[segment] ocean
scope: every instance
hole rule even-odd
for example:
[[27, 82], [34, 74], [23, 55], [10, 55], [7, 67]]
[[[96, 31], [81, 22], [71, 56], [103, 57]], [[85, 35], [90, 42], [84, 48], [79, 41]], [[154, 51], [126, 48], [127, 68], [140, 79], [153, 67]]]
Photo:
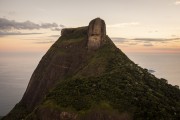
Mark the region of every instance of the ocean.
[[[17, 103], [20, 101], [25, 91], [31, 76], [34, 70], [38, 64], [44, 53], [0, 53], [0, 116], [3, 116], [7, 114], [15, 105]], [[129, 58], [141, 67], [146, 68], [152, 71], [155, 76], [159, 78], [163, 78], [167, 79], [169, 84], [175, 85], [179, 85], [180, 87], [180, 55], [178, 54], [161, 54], [153, 53], [155, 54], [149, 53], [126, 53]]]

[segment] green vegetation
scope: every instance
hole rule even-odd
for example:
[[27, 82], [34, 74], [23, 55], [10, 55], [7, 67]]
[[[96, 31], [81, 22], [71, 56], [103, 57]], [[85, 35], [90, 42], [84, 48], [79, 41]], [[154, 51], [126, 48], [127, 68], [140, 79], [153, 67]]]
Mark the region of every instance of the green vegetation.
[[29, 112], [27, 111], [26, 106], [25, 106], [22, 104], [19, 103], [15, 105], [14, 109], [10, 112], [6, 118], [6, 119], [11, 120], [20, 120], [26, 117]]
[[[63, 108], [71, 108], [76, 111], [80, 113], [84, 113], [93, 107], [99, 105], [103, 101], [105, 105], [116, 110], [120, 113], [127, 112], [133, 115], [135, 119], [165, 119], [167, 118], [178, 119], [180, 114], [180, 94], [179, 90], [171, 86], [164, 83], [157, 79], [152, 80], [150, 84], [146, 84], [146, 80], [140, 81], [132, 78], [128, 73], [124, 75], [120, 75], [121, 71], [116, 73], [108, 74], [98, 77], [92, 77], [81, 79], [77, 79], [69, 80], [65, 81], [60, 84], [45, 98], [49, 101], [54, 101], [58, 107]], [[153, 88], [147, 86], [149, 85], [155, 86]]]
[[[137, 120], [164, 120], [169, 119], [176, 120], [180, 120], [180, 91], [177, 86], [169, 85], [165, 79], [159, 79], [149, 73], [147, 69], [144, 69], [133, 63], [122, 51], [117, 48], [107, 36], [103, 46], [95, 51], [88, 51], [86, 47], [87, 42], [86, 35], [87, 27], [75, 29], [70, 29], [67, 31], [68, 35], [61, 36], [57, 42], [53, 45], [43, 58], [52, 61], [64, 60], [62, 58], [68, 58], [74, 59], [73, 61], [79, 62], [78, 68], [72, 68], [76, 70], [62, 78], [59, 78], [58, 84], [52, 89], [48, 93], [41, 104], [34, 109], [31, 113], [27, 112], [26, 107], [18, 104], [9, 115], [9, 118], [13, 118], [13, 120], [26, 118], [26, 120], [57, 119], [62, 112], [68, 112], [70, 116], [81, 120], [102, 119], [106, 120], [109, 116], [112, 119], [124, 119], [128, 120], [132, 119]], [[78, 58], [77, 56], [81, 56], [83, 58]]]
[[[116, 49], [107, 36], [107, 41], [102, 48], [98, 50], [95, 54], [91, 55], [88, 60], [78, 72], [74, 76], [59, 83], [46, 97], [43, 103], [39, 108], [40, 111], [45, 108], [54, 109], [58, 111], [66, 111], [75, 113], [79, 115], [80, 119], [91, 114], [91, 113], [106, 110], [106, 114], [114, 115], [116, 116], [121, 115], [125, 113], [129, 118], [134, 117], [132, 118], [136, 120], [143, 119], [165, 119], [169, 118], [174, 119], [180, 119], [180, 91], [176, 87], [169, 85], [165, 79], [158, 79], [153, 75], [149, 73], [147, 69], [143, 69], [135, 64], [131, 61], [118, 49]], [[35, 117], [35, 114], [31, 115]]]

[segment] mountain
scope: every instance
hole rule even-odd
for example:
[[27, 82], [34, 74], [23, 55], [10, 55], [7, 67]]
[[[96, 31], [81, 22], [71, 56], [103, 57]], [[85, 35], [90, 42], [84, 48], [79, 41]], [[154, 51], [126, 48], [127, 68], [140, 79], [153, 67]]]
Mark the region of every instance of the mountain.
[[154, 120], [165, 119], [180, 120], [180, 89], [167, 83], [167, 80], [157, 78], [146, 69], [142, 68], [129, 59], [121, 50], [116, 47], [112, 41], [106, 34], [106, 26], [104, 20], [97, 18], [89, 22], [89, 26], [77, 28], [66, 28], [61, 31], [61, 36], [51, 47], [41, 60], [33, 73], [25, 93], [21, 101], [12, 109], [10, 113], [3, 118], [3, 120], [60, 120], [136, 120], [147, 119]]

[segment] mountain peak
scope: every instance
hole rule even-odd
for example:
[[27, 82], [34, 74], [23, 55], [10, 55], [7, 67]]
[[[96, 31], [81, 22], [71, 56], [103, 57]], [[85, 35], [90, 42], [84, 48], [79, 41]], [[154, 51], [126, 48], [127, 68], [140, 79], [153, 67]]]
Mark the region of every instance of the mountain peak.
[[61, 36], [51, 47], [43, 57], [32, 75], [30, 81], [22, 99], [11, 111], [8, 115], [3, 118], [3, 120], [18, 120], [22, 119], [31, 120], [94, 120], [122, 120], [145, 119], [173, 119], [175, 120], [180, 118], [180, 90], [172, 85], [169, 85], [165, 79], [158, 79], [147, 70], [142, 68], [129, 59], [121, 50], [116, 47], [112, 41], [106, 34], [106, 26], [104, 20], [97, 18], [89, 22], [89, 26], [76, 28], [66, 28], [61, 31]]
[[96, 18], [92, 20], [91, 20], [88, 26], [84, 27], [76, 28], [65, 28], [61, 30], [61, 36], [69, 36], [73, 34], [82, 34], [86, 35], [88, 39], [87, 40], [87, 48], [90, 50], [95, 50], [99, 48], [101, 46], [102, 46], [105, 40], [106, 34], [106, 25], [104, 21], [100, 18]]
[[88, 49], [96, 49], [100, 47], [105, 39], [106, 33], [106, 25], [104, 21], [105, 20], [103, 20], [100, 18], [96, 18], [94, 19], [89, 23], [88, 30]]

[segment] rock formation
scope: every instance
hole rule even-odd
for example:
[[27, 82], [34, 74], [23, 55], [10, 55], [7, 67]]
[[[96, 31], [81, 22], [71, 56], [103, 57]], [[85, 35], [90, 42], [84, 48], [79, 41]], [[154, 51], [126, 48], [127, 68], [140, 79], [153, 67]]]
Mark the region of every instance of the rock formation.
[[[62, 38], [72, 36], [84, 36], [88, 37], [88, 41], [87, 39], [80, 40], [82, 41], [77, 44], [67, 44], [68, 40], [62, 41], [64, 40], [62, 40], [58, 42], [63, 42], [66, 44], [60, 44], [57, 42], [53, 45], [49, 51], [43, 57], [33, 74], [31, 78], [25, 93], [20, 103], [22, 103], [26, 105], [28, 109], [28, 110], [32, 110], [37, 105], [38, 105], [50, 89], [56, 84], [58, 80], [62, 80], [63, 79], [67, 76], [74, 74], [79, 66], [83, 61], [86, 55], [85, 55], [87, 51], [87, 47], [88, 45], [88, 49], [93, 50], [91, 49], [96, 49], [101, 46], [105, 38], [106, 32], [105, 23], [102, 19], [98, 18], [96, 18], [90, 22], [88, 27], [72, 28], [66, 28], [61, 31], [61, 36]], [[62, 51], [64, 51], [64, 54], [62, 54]]]
[[100, 47], [105, 39], [106, 33], [106, 26], [104, 20], [100, 19], [101, 18], [97, 18], [93, 20], [89, 23], [88, 30], [88, 49], [96, 49]]
[[[55, 85], [58, 80], [63, 79], [67, 76], [73, 74], [82, 62], [85, 55], [84, 55], [86, 51], [86, 44], [88, 47], [88, 49], [96, 49], [100, 47], [103, 42], [105, 38], [106, 32], [105, 23], [102, 19], [98, 18], [96, 18], [90, 22], [88, 28], [88, 33], [87, 31], [87, 27], [75, 28], [66, 28], [61, 31], [61, 35], [63, 39], [63, 37], [74, 36], [78, 35], [81, 36], [88, 36], [88, 43], [87, 40], [84, 40], [77, 45], [75, 44], [61, 44], [55, 43], [42, 59], [33, 74], [30, 80], [29, 84], [25, 93], [21, 101], [21, 103], [22, 103], [26, 104], [28, 109], [31, 110], [37, 105], [40, 103], [43, 98], [51, 88]], [[68, 53], [63, 55], [62, 54], [58, 54], [61, 49], [67, 49]], [[77, 49], [81, 48], [82, 50], [80, 51]]]
[[[25, 93], [21, 101], [21, 103], [25, 104], [27, 106], [28, 110], [32, 110], [37, 105], [38, 105], [47, 93], [57, 82], [58, 81], [62, 80], [67, 77], [65, 76], [70, 76], [75, 73], [77, 69], [83, 61], [85, 56], [86, 50], [86, 40], [82, 39], [81, 40], [81, 41], [76, 44], [73, 44], [73, 40], [60, 40], [54, 44], [48, 52], [44, 55], [39, 64], [32, 75], [32, 76], [29, 83]], [[74, 29], [64, 29], [61, 38], [68, 37], [75, 34], [84, 34], [82, 31], [86, 31], [88, 29], [86, 28], [79, 28], [81, 29], [80, 33]]]
[[116, 47], [112, 41], [106, 34], [106, 27], [104, 21], [99, 18], [96, 18], [90, 22], [88, 27], [72, 28], [67, 28], [62, 30], [61, 36], [51, 47], [41, 60], [34, 72], [31, 78], [25, 93], [22, 99], [3, 120], [66, 120], [117, 120], [148, 119], [156, 120], [163, 119], [168, 119], [179, 120], [180, 116], [180, 92], [179, 88], [169, 85], [166, 80], [157, 78], [153, 75], [130, 60], [121, 50]]

